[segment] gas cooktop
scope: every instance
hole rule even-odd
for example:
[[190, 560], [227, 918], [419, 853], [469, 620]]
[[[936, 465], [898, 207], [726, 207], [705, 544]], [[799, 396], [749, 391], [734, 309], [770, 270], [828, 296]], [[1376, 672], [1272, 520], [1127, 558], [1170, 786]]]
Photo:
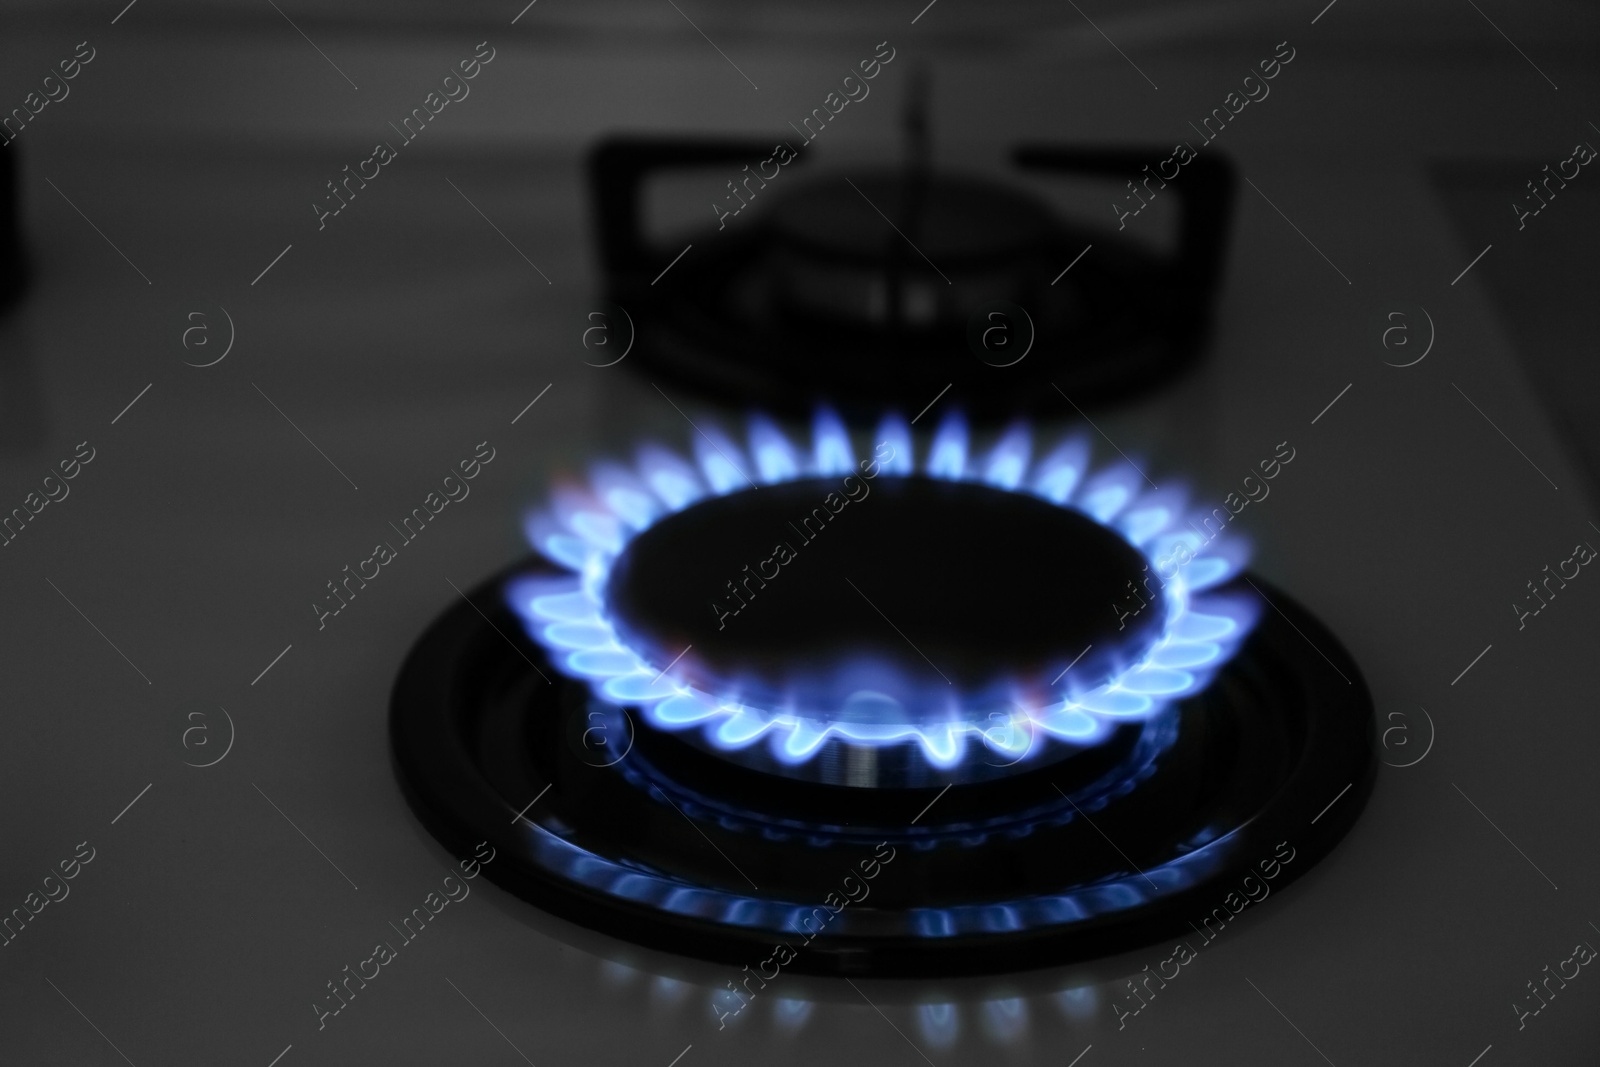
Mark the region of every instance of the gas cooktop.
[[[1297, 1063], [1590, 1064], [1598, 1042], [1584, 976], [1600, 941], [1595, 895], [1590, 648], [1600, 633], [1585, 586], [1600, 514], [1502, 328], [1507, 279], [1562, 285], [1539, 255], [1583, 235], [1588, 81], [1595, 27], [1543, 9], [1194, 9], [828, 5], [803, 11], [718, 4], [296, 6], [71, 2], [22, 5], [3, 37], [0, 185], [0, 458], [9, 691], [0, 1060], [34, 1063], [812, 1063]], [[1431, 180], [1469, 154], [1520, 208], [1442, 213]]]

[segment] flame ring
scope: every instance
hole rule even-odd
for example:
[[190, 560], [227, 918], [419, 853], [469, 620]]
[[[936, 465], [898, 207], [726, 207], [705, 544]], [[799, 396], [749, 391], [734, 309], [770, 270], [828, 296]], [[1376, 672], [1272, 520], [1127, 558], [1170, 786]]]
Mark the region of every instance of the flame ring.
[[[932, 724], [837, 721], [815, 713], [755, 707], [692, 687], [671, 676], [670, 665], [652, 664], [621, 640], [607, 614], [603, 593], [613, 564], [630, 539], [664, 517], [706, 498], [766, 484], [857, 473], [850, 436], [836, 415], [824, 408], [816, 415], [811, 454], [800, 453], [771, 421], [758, 415], [751, 420], [748, 454], [722, 432], [708, 427], [695, 441], [695, 463], [660, 446], [644, 445], [633, 469], [607, 463], [596, 467], [586, 489], [558, 494], [549, 507], [530, 513], [524, 525], [532, 546], [572, 573], [562, 580], [526, 578], [511, 581], [506, 594], [529, 634], [564, 672], [587, 682], [600, 700], [637, 708], [651, 727], [671, 731], [700, 728], [717, 748], [739, 749], [765, 738], [783, 761], [797, 764], [815, 756], [830, 739], [863, 746], [915, 744], [930, 764], [943, 768], [960, 763], [973, 740], [1007, 757], [1032, 753], [1040, 736], [1081, 746], [1101, 741], [1121, 721], [1145, 719], [1205, 687], [1255, 625], [1254, 601], [1213, 590], [1243, 569], [1248, 552], [1240, 538], [1219, 539], [1209, 531], [1210, 513], [1187, 514], [1181, 489], [1143, 491], [1144, 475], [1131, 462], [1090, 473], [1087, 441], [1071, 437], [1034, 462], [1032, 434], [1025, 425], [1013, 426], [981, 460], [971, 458], [966, 423], [956, 414], [944, 418], [920, 467], [924, 476], [954, 481], [975, 481], [1080, 511], [1136, 547], [1162, 581], [1167, 612], [1161, 636], [1141, 658], [1104, 683], [1083, 690], [1063, 671], [1061, 698], [1041, 707], [1014, 707], [1013, 729], [997, 730], [988, 708]], [[890, 414], [878, 429], [881, 475], [919, 474], [908, 425]]]

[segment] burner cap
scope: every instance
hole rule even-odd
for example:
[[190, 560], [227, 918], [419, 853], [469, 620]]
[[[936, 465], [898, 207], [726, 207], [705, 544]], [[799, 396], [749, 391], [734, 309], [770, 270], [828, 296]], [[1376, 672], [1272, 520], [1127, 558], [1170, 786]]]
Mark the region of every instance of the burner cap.
[[647, 662], [706, 692], [732, 695], [771, 708], [801, 705], [839, 716], [929, 722], [988, 693], [1003, 707], [1022, 690], [1043, 690], [1088, 647], [1072, 670], [1085, 688], [1103, 683], [1119, 666], [1139, 659], [1159, 637], [1166, 612], [1158, 594], [1132, 618], [1119, 608], [1147, 575], [1143, 555], [1114, 532], [1084, 515], [1035, 497], [977, 484], [912, 477], [869, 481], [853, 477], [807, 479], [720, 496], [665, 518], [630, 541], [613, 569], [604, 597], [619, 633]]
[[1036, 199], [993, 182], [960, 176], [899, 175], [880, 170], [849, 175], [847, 180], [813, 181], [782, 200], [774, 209], [771, 223], [780, 242], [832, 260], [883, 260], [905, 242], [884, 224], [885, 216], [930, 259], [944, 267], [1021, 256], [1039, 248], [1052, 221], [1049, 210]]

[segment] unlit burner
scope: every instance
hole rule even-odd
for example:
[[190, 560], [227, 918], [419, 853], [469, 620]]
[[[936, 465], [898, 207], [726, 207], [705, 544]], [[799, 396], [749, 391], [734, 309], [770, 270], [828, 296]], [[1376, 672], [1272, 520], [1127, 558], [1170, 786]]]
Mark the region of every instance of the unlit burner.
[[[1106, 227], [1073, 223], [1020, 185], [933, 169], [919, 151], [905, 167], [854, 170], [757, 186], [761, 178], [744, 179], [752, 216], [692, 234], [691, 249], [649, 241], [644, 206], [647, 181], [671, 171], [745, 164], [773, 150], [763, 143], [617, 136], [597, 145], [589, 160], [609, 299], [626, 309], [637, 338], [627, 365], [736, 402], [797, 415], [820, 401], [873, 413], [910, 395], [932, 397], [949, 386], [977, 416], [1008, 417], [1060, 401], [1052, 384], [1084, 403], [1161, 387], [1186, 365], [1204, 344], [1221, 267], [1233, 193], [1232, 168], [1218, 155], [1196, 159], [1171, 188], [1182, 206], [1174, 252], [1162, 256]], [[1018, 170], [1057, 179], [1109, 181], [1118, 191], [1162, 152], [1029, 146], [1012, 153]], [[981, 340], [994, 312], [1005, 316], [1008, 345], [992, 351]]]

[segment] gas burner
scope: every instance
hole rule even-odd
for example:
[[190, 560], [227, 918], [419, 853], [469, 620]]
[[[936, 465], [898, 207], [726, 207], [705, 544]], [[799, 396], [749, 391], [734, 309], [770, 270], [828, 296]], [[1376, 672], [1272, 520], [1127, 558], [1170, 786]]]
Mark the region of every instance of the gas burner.
[[[1238, 575], [1243, 557], [1178, 524], [1185, 511], [1177, 489], [1139, 492], [1142, 475], [1120, 468], [1090, 475], [1084, 443], [1071, 440], [1034, 463], [1027, 430], [1014, 427], [980, 460], [968, 455], [964, 425], [947, 419], [919, 467], [902, 421], [886, 419], [870, 459], [859, 461], [837, 418], [821, 415], [809, 454], [796, 449], [769, 421], [753, 422], [750, 454], [708, 428], [696, 464], [647, 445], [635, 470], [608, 465], [527, 522], [538, 554], [488, 581], [429, 628], [407, 659], [394, 690], [390, 730], [400, 779], [414, 811], [452, 849], [488, 838], [500, 853], [490, 877], [553, 913], [639, 943], [741, 965], [768, 962], [816, 973], [935, 975], [1010, 970], [1124, 951], [1189, 928], [1286, 842], [1303, 861], [1278, 873], [1292, 879], [1329, 851], [1354, 822], [1374, 779], [1372, 704], [1354, 663], [1316, 619], [1259, 578], [1248, 593]], [[792, 559], [764, 568], [774, 538], [803, 540]], [[812, 537], [782, 528], [808, 516], [808, 503], [821, 508]]]
[[[770, 198], [766, 213], [694, 235], [690, 254], [646, 241], [640, 203], [646, 179], [668, 170], [745, 164], [773, 154], [772, 146], [748, 142], [622, 137], [600, 143], [589, 159], [610, 301], [626, 309], [637, 333], [631, 364], [727, 400], [796, 414], [822, 402], [849, 403], [857, 411], [879, 411], [909, 395], [934, 396], [949, 385], [976, 416], [1010, 416], [1057, 400], [1051, 383], [1084, 402], [1109, 399], [1166, 383], [1197, 353], [1207, 333], [1212, 295], [1217, 287], [1233, 192], [1232, 169], [1218, 157], [1195, 158], [1171, 187], [1183, 210], [1177, 250], [1170, 256], [1158, 256], [1108, 230], [1069, 224], [1031, 194], [1000, 182], [930, 170], [922, 148], [905, 168], [839, 173], [751, 194]], [[1162, 153], [1026, 146], [1012, 153], [1016, 167], [1063, 177], [1132, 178]], [[992, 351], [979, 342], [992, 321], [1006, 322], [1015, 344]], [[1092, 244], [1093, 253], [1069, 272], [1062, 271]]]

